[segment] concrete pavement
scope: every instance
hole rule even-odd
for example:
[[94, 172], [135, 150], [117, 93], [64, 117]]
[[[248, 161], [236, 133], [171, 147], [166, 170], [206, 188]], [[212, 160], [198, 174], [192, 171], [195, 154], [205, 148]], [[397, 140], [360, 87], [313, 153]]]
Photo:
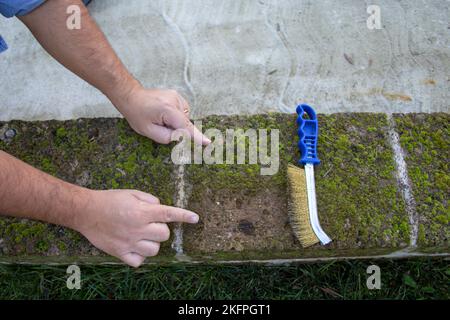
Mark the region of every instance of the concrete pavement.
[[[132, 73], [148, 87], [170, 87], [181, 91], [192, 104], [193, 116], [197, 118], [213, 114], [247, 114], [271, 111], [292, 112], [298, 102], [311, 103], [320, 113], [351, 112], [422, 112], [449, 111], [450, 89], [450, 0], [412, 0], [360, 1], [356, 0], [334, 1], [267, 0], [149, 1], [140, 0], [124, 1], [94, 0], [88, 8]], [[0, 56], [0, 120], [20, 119], [25, 120], [70, 119], [82, 117], [113, 117], [119, 115], [106, 98], [93, 88], [63, 68], [44, 51], [18, 19], [1, 19], [0, 32], [11, 48]], [[367, 7], [371, 4], [380, 5], [381, 30], [367, 28]]]

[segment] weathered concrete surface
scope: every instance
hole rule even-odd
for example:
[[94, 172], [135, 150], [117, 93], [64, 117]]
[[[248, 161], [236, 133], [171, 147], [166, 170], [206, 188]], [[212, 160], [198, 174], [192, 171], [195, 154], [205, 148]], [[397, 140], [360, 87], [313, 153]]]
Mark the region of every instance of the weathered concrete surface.
[[[390, 0], [369, 2], [380, 6], [382, 30], [369, 30], [366, 24], [368, 3], [360, 0], [333, 1], [216, 0], [202, 1], [169, 0], [151, 1], [138, 0], [128, 1], [94, 0], [89, 9], [131, 72], [148, 87], [173, 87], [187, 96], [193, 107], [193, 117], [201, 117], [212, 114], [241, 114], [273, 111], [292, 112], [292, 107], [302, 100], [310, 103], [323, 113], [352, 111], [401, 112], [414, 112], [449, 111], [450, 91], [450, 34], [449, 30], [450, 4], [449, 0]], [[68, 119], [83, 117], [118, 116], [117, 112], [101, 94], [68, 72], [44, 52], [23, 25], [16, 19], [0, 19], [0, 31], [11, 48], [0, 56], [0, 120], [23, 119], [27, 120]]]
[[[316, 180], [320, 220], [324, 229], [334, 240], [327, 248], [319, 245], [305, 249], [300, 247], [291, 230], [287, 210], [286, 163], [295, 163], [299, 153], [296, 149], [295, 115], [273, 113], [264, 115], [222, 117], [214, 116], [204, 119], [203, 128], [213, 127], [223, 131], [230, 128], [280, 129], [280, 169], [274, 176], [260, 176], [261, 164], [233, 165], [186, 165], [182, 176], [187, 207], [199, 213], [202, 219], [198, 225], [177, 228], [179, 234], [164, 244], [161, 255], [147, 261], [158, 263], [178, 261], [258, 261], [293, 262], [308, 259], [349, 258], [375, 256], [405, 257], [420, 254], [449, 254], [448, 243], [448, 180], [448, 143], [450, 117], [447, 113], [395, 115], [396, 126], [407, 154], [406, 160], [411, 171], [411, 181], [418, 214], [419, 244], [411, 247], [411, 234], [416, 222], [411, 222], [397, 181], [394, 156], [389, 137], [389, 122], [385, 114], [346, 114], [320, 115], [321, 132], [319, 142], [319, 155], [322, 161], [316, 172]], [[54, 175], [91, 188], [135, 188], [152, 193], [168, 204], [176, 203], [181, 189], [180, 181], [172, 178], [179, 172], [170, 160], [170, 146], [157, 145], [133, 133], [124, 120], [114, 119], [80, 119], [68, 121], [25, 122], [21, 121], [0, 122], [0, 148]], [[0, 262], [56, 262], [81, 261], [95, 263], [117, 261], [103, 255], [75, 232], [59, 227], [22, 219], [0, 218]], [[7, 129], [16, 129], [17, 135], [11, 138], [4, 138]], [[178, 242], [177, 252], [171, 248], [171, 242]]]
[[316, 169], [316, 183], [320, 221], [323, 227], [334, 240], [327, 248], [319, 245], [304, 250], [295, 239], [290, 227], [287, 206], [286, 165], [299, 157], [296, 143], [295, 116], [289, 115], [273, 114], [246, 118], [232, 117], [210, 117], [203, 123], [203, 127], [226, 128], [267, 128], [280, 130], [280, 152], [281, 162], [279, 172], [273, 176], [261, 176], [258, 165], [188, 166], [188, 180], [192, 185], [189, 208], [202, 214], [202, 221], [196, 226], [184, 226], [184, 250], [190, 256], [210, 255], [216, 258], [255, 259], [284, 258], [373, 255], [381, 253], [389, 253], [408, 246], [410, 242], [410, 228], [403, 200], [397, 186], [393, 153], [388, 140], [388, 123], [385, 115], [377, 114], [355, 114], [320, 116], [321, 130], [319, 141], [319, 154], [323, 164]]

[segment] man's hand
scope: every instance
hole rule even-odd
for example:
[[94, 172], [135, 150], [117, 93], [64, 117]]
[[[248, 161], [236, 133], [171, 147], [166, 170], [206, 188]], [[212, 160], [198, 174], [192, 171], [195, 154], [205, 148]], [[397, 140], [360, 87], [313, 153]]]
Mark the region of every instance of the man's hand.
[[[90, 191], [61, 181], [32, 168], [5, 154], [0, 151], [0, 213], [36, 219], [70, 227], [83, 233], [94, 245], [134, 266], [140, 265], [146, 256], [156, 255], [160, 242], [168, 239], [168, 229], [164, 223], [172, 221], [194, 222], [188, 218], [192, 213], [182, 209], [158, 205], [155, 197], [136, 191]], [[70, 70], [105, 94], [119, 111], [125, 116], [132, 128], [141, 134], [161, 143], [170, 143], [173, 130], [184, 129], [188, 131], [197, 143], [206, 144], [211, 142], [197, 130], [189, 120], [189, 106], [181, 96], [172, 90], [145, 90], [128, 71], [115, 53], [104, 35], [89, 14], [81, 0], [61, 0], [57, 1], [47, 1], [30, 13], [20, 18], [50, 55]], [[78, 29], [68, 29], [66, 23], [67, 16], [66, 9], [73, 4], [80, 8], [82, 28]]]
[[161, 205], [156, 197], [140, 191], [130, 190], [95, 191], [67, 183], [38, 170], [5, 153], [0, 150], [0, 214], [39, 220], [68, 227], [80, 232], [96, 247], [120, 259], [133, 267], [138, 267], [144, 261], [145, 257], [157, 255], [159, 248], [159, 243], [169, 239], [169, 230], [166, 223], [171, 222], [178, 222], [197, 223], [199, 218], [197, 214], [183, 209]]
[[92, 191], [89, 207], [77, 220], [75, 228], [79, 231], [96, 247], [134, 267], [140, 266], [147, 257], [157, 255], [160, 247], [160, 242], [168, 241], [170, 234], [169, 228], [166, 223], [173, 222], [197, 223], [199, 218], [197, 214], [183, 209], [161, 205], [156, 197], [143, 192], [132, 190], [111, 190], [107, 191]]
[[174, 90], [144, 89], [139, 85], [131, 90], [125, 99], [112, 99], [118, 109], [125, 117], [131, 126], [136, 132], [149, 138], [159, 143], [166, 144], [170, 143], [173, 131], [177, 129], [184, 129], [189, 133], [196, 143], [205, 145], [212, 142], [198, 130], [192, 123], [189, 118], [190, 109], [189, 105], [183, 97]]
[[[189, 120], [189, 106], [183, 97], [173, 90], [155, 90], [144, 89], [140, 84], [128, 71], [112, 48], [104, 35], [91, 17], [88, 11], [80, 0], [62, 0], [58, 1], [47, 1], [34, 11], [20, 18], [26, 25], [45, 49], [57, 60], [66, 67], [104, 93], [114, 105], [125, 117], [134, 130], [141, 134], [150, 138], [157, 142], [166, 144], [170, 142], [171, 134], [174, 129], [185, 129], [189, 132], [196, 143], [207, 144], [211, 142], [197, 130]], [[80, 6], [82, 28], [70, 30], [66, 27], [66, 10], [69, 5], [76, 5]]]

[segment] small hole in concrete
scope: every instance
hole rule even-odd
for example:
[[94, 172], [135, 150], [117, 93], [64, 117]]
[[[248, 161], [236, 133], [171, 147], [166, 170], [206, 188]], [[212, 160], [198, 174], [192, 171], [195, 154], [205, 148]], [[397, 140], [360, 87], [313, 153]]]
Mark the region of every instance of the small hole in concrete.
[[255, 233], [255, 228], [253, 224], [253, 223], [247, 220], [240, 220], [238, 226], [238, 230], [243, 233], [247, 235], [254, 235]]

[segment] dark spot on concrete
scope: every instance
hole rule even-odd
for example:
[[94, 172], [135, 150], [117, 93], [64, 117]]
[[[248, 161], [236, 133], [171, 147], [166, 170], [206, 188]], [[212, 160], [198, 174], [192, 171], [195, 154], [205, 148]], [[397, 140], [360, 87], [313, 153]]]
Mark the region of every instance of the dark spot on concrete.
[[239, 231], [247, 235], [254, 235], [255, 233], [255, 229], [253, 223], [247, 220], [244, 219], [239, 221], [238, 228]]
[[354, 65], [354, 61], [352, 57], [353, 56], [347, 55], [349, 54], [344, 53], [344, 57], [345, 59], [349, 64]]
[[388, 92], [382, 92], [382, 95], [386, 98], [390, 100], [398, 100], [406, 102], [408, 102], [412, 101], [412, 98], [409, 96], [402, 93], [398, 93], [392, 92], [394, 93]]
[[187, 66], [186, 71], [186, 76], [188, 81], [190, 82], [191, 80], [191, 73], [190, 68], [191, 67]]
[[426, 79], [422, 82], [426, 85], [436, 85], [436, 81], [433, 79]]
[[90, 127], [88, 130], [88, 136], [89, 140], [97, 138], [99, 135], [99, 129], [95, 127]]
[[241, 209], [242, 207], [242, 200], [239, 198], [237, 198], [236, 201], [236, 207], [237, 209]]

